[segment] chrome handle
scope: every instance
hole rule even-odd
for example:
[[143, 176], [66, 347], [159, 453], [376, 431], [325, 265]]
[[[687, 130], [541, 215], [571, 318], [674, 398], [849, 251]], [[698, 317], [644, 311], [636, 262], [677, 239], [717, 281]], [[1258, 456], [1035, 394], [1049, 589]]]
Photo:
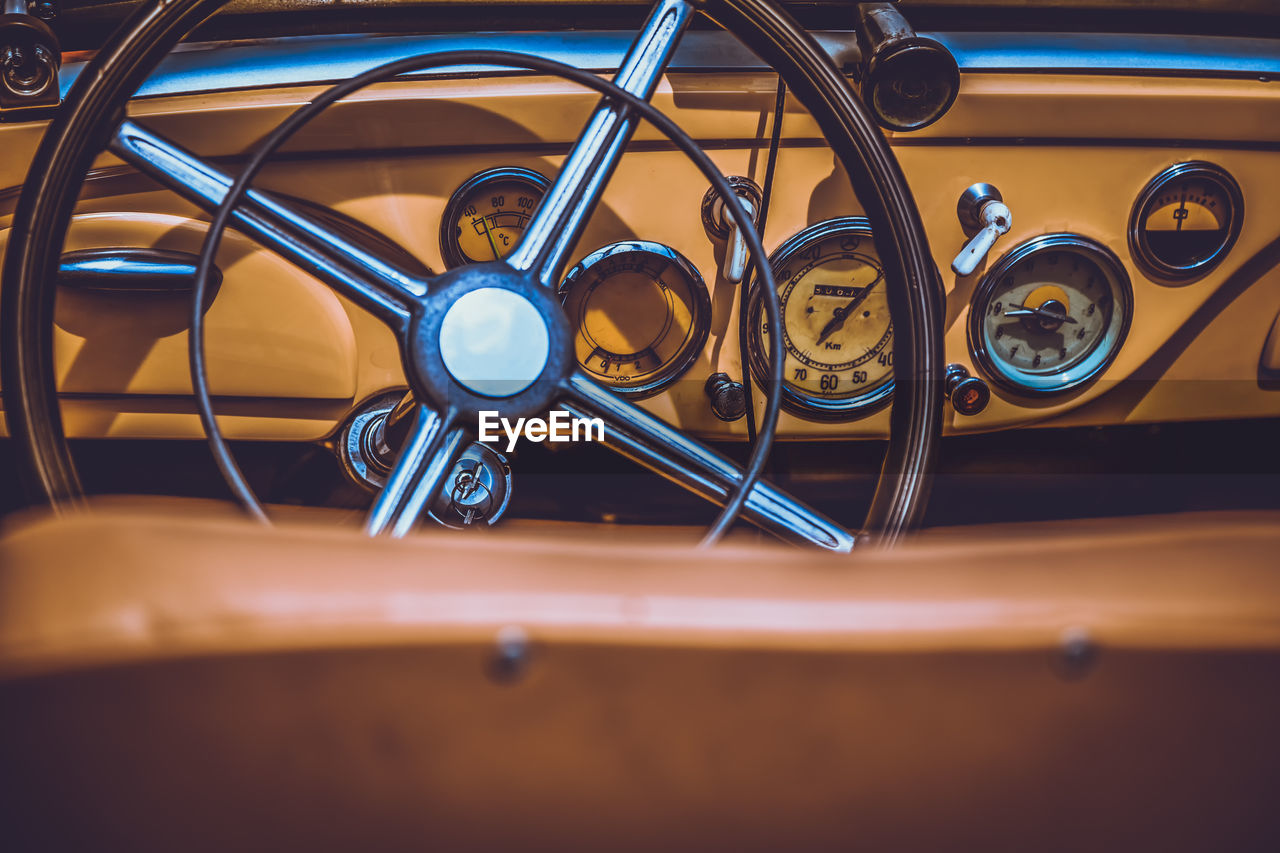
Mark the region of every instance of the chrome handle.
[[974, 184], [962, 194], [957, 207], [957, 214], [967, 233], [976, 232], [951, 264], [952, 271], [961, 276], [967, 276], [971, 274], [994, 245], [997, 239], [1011, 229], [1012, 215], [1009, 207], [1004, 204], [1000, 193], [995, 187], [988, 184]]
[[[745, 275], [748, 258], [748, 244], [741, 234], [735, 221], [726, 216], [730, 226], [730, 233], [725, 255], [723, 274], [724, 279], [735, 284], [741, 283]], [[739, 197], [740, 202], [750, 218], [754, 220], [756, 213], [756, 208], [752, 201], [746, 198]]]
[[[128, 294], [155, 294], [162, 293], [189, 294], [193, 291], [198, 258], [195, 254], [177, 251], [141, 248], [105, 248], [73, 251], [62, 256], [59, 271], [59, 284], [79, 290]], [[211, 271], [210, 285], [216, 288], [223, 278], [216, 265]]]
[[[736, 220], [725, 206], [726, 202], [713, 187], [704, 195], [701, 211], [702, 219], [707, 235], [715, 241], [724, 241], [725, 245], [721, 274], [723, 279], [734, 284], [740, 284], [745, 277], [749, 255], [746, 241], [738, 228]], [[748, 177], [732, 175], [726, 178], [750, 220], [754, 223], [763, 203], [763, 193], [759, 186]]]

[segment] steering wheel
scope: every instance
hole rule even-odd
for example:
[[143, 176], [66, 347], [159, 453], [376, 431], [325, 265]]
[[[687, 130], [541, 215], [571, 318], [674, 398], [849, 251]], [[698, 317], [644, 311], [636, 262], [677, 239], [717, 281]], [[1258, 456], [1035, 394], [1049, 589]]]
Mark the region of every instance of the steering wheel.
[[[103, 147], [199, 206], [217, 213], [211, 245], [227, 221], [382, 319], [396, 333], [407, 378], [418, 404], [397, 462], [365, 525], [370, 534], [404, 535], [438, 494], [483, 410], [511, 419], [546, 411], [553, 403], [603, 422], [612, 447], [725, 508], [708, 538], [716, 537], [738, 515], [784, 538], [848, 552], [860, 539], [890, 545], [919, 520], [927, 499], [941, 425], [943, 360], [942, 286], [912, 197], [897, 162], [864, 106], [825, 53], [787, 13], [767, 0], [657, 0], [611, 83], [538, 57], [490, 52], [487, 62], [559, 74], [605, 95], [508, 258], [464, 267], [425, 279], [342, 238], [317, 217], [267, 194], [245, 189], [250, 173], [237, 182], [181, 147], [124, 116], [128, 99], [175, 43], [226, 0], [160, 0], [139, 9], [83, 71], [41, 141], [19, 200], [5, 260], [3, 302], [3, 400], [28, 498], [61, 511], [79, 504], [83, 494], [61, 423], [54, 372], [52, 321], [59, 256], [82, 180]], [[640, 118], [646, 118], [691, 156], [726, 199], [730, 188], [686, 135], [647, 104], [680, 38], [697, 10], [708, 15], [769, 63], [817, 122], [848, 175], [870, 221], [884, 271], [894, 336], [895, 387], [888, 449], [862, 530], [848, 531], [758, 478], [769, 445], [765, 432], [747, 471], [606, 390], [575, 368], [568, 323], [553, 293], [572, 249]], [[776, 295], [760, 241], [740, 205], [725, 205], [748, 242], [767, 294], [766, 307], [777, 314]], [[459, 63], [459, 56], [406, 60], [365, 75]], [[278, 142], [322, 106], [323, 95], [272, 134]], [[771, 355], [770, 409], [775, 418], [782, 358]], [[496, 317], [506, 332], [475, 345], [476, 323], [493, 324]], [[334, 101], [346, 85], [325, 93]]]

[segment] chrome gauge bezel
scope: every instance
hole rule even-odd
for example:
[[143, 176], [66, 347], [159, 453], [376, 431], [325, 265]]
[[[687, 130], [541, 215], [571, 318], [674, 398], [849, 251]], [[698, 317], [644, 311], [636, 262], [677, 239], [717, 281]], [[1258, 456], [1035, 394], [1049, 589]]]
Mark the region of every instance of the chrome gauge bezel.
[[[1135, 200], [1129, 220], [1128, 241], [1130, 252], [1137, 266], [1153, 281], [1166, 284], [1186, 284], [1204, 277], [1221, 263], [1234, 247], [1243, 225], [1244, 203], [1242, 191], [1233, 176], [1223, 168], [1207, 161], [1186, 161], [1167, 168], [1152, 179]], [[1189, 179], [1199, 179], [1216, 185], [1230, 205], [1225, 240], [1209, 255], [1189, 265], [1173, 265], [1159, 258], [1151, 248], [1142, 225], [1147, 206], [1171, 183]]]
[[[856, 420], [881, 409], [892, 400], [894, 383], [892, 379], [885, 383], [853, 398], [827, 399], [805, 393], [784, 382], [782, 388], [782, 406], [790, 412], [808, 420], [824, 422], [842, 422]], [[779, 275], [809, 246], [846, 233], [869, 241], [874, 239], [867, 217], [849, 216], [830, 219], [810, 226], [788, 238], [770, 256], [770, 264], [780, 288], [786, 285]], [[760, 314], [763, 306], [757, 280], [753, 278], [750, 291], [748, 310], [748, 349], [752, 375], [758, 378], [768, 376], [768, 359], [759, 330]], [[877, 251], [875, 260], [880, 263]]]
[[[613, 243], [595, 250], [571, 268], [558, 288], [558, 295], [563, 306], [575, 285], [596, 266], [616, 254], [642, 252], [658, 255], [676, 266], [688, 277], [693, 300], [691, 321], [692, 333], [675, 358], [668, 362], [654, 378], [642, 384], [622, 386], [604, 382], [611, 392], [630, 399], [643, 399], [657, 394], [666, 389], [687, 372], [704, 350], [709, 333], [711, 320], [711, 298], [704, 279], [695, 266], [677, 250], [664, 244], [651, 241], [633, 240]], [[576, 336], [575, 318], [569, 317]]]
[[[1016, 246], [999, 259], [986, 273], [976, 289], [969, 306], [968, 338], [970, 350], [981, 369], [997, 386], [1017, 394], [1036, 397], [1052, 396], [1079, 388], [1096, 379], [1111, 365], [1126, 339], [1133, 315], [1133, 292], [1130, 278], [1117, 255], [1101, 243], [1075, 233], [1055, 233], [1034, 238]], [[1110, 280], [1110, 288], [1114, 295], [1113, 320], [1085, 359], [1065, 370], [1037, 375], [1011, 369], [988, 351], [983, 332], [983, 323], [992, 297], [1001, 279], [1013, 271], [1014, 267], [1031, 257], [1052, 251], [1067, 251], [1087, 255]]]
[[487, 169], [473, 175], [455, 189], [445, 206], [439, 228], [439, 243], [442, 257], [447, 268], [451, 269], [475, 262], [463, 254], [457, 238], [450, 230], [459, 217], [469, 195], [485, 184], [506, 181], [522, 181], [538, 188], [539, 196], [544, 196], [551, 186], [551, 181], [539, 172], [525, 167], [504, 166]]

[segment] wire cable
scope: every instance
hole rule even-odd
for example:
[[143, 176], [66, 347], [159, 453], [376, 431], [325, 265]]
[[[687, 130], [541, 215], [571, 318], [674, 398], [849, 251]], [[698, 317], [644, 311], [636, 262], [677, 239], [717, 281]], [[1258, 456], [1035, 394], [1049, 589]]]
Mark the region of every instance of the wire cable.
[[[748, 261], [743, 279], [743, 286], [739, 302], [739, 350], [746, 408], [746, 423], [749, 446], [755, 443], [756, 429], [749, 347], [749, 321], [747, 309], [754, 269], [754, 257]], [[761, 207], [756, 224], [757, 232], [762, 242], [765, 235], [775, 169], [780, 142], [781, 125], [784, 112], [786, 93], [786, 83], [779, 77], [775, 102], [770, 144], [761, 195]]]

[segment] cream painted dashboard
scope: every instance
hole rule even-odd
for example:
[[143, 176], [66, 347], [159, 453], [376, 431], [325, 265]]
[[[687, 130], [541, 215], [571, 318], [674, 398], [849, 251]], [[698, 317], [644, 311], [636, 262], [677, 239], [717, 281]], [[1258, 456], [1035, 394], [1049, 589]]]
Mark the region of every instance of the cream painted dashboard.
[[[956, 219], [956, 198], [974, 181], [996, 184], [1014, 213], [1013, 229], [994, 246], [988, 265], [1016, 245], [1041, 234], [1070, 230], [1099, 241], [1118, 255], [1133, 285], [1133, 322], [1119, 355], [1097, 382], [1045, 401], [996, 390], [986, 411], [969, 418], [947, 411], [947, 431], [1280, 415], [1280, 390], [1263, 371], [1264, 352], [1280, 307], [1280, 83], [1258, 78], [966, 70], [955, 106], [929, 129], [889, 137], [914, 192], [947, 293], [946, 358], [978, 373], [965, 335], [970, 299], [988, 264], [961, 279], [948, 266], [966, 238]], [[444, 269], [437, 237], [445, 200], [470, 175], [493, 166], [524, 166], [552, 177], [597, 100], [568, 83], [539, 76], [478, 76], [398, 81], [370, 89], [331, 109], [268, 166], [260, 186], [328, 205], [383, 232], [437, 271]], [[405, 384], [395, 343], [382, 325], [304, 274], [232, 233], [218, 259], [226, 278], [207, 313], [211, 383], [226, 434], [238, 438], [308, 440], [326, 437], [361, 401]], [[187, 395], [186, 302], [176, 298], [59, 293], [56, 353], [66, 429], [72, 437], [197, 437], [203, 434]], [[575, 258], [616, 240], [641, 238], [671, 245], [692, 261], [708, 283], [713, 305], [708, 343], [681, 381], [641, 405], [682, 429], [713, 438], [745, 435], [744, 422], [725, 423], [712, 416], [702, 385], [711, 372], [740, 376], [737, 311], [743, 288], [718, 277], [722, 248], [705, 234], [699, 210], [707, 182], [651, 128], [641, 127], [575, 252]], [[1175, 162], [1208, 159], [1234, 174], [1244, 194], [1244, 226], [1230, 256], [1206, 278], [1175, 288], [1149, 280], [1131, 259], [1125, 235], [1133, 202], [1150, 179]], [[723, 172], [763, 180], [777, 78], [761, 71], [669, 73], [653, 101], [705, 147]], [[66, 248], [144, 246], [199, 251], [204, 218], [188, 205], [104, 155], [86, 184]], [[320, 88], [290, 85], [138, 98], [130, 114], [204, 157], [230, 163]], [[809, 115], [789, 99], [764, 243], [769, 251], [809, 224], [861, 210]], [[6, 240], [17, 190], [42, 126], [0, 124], [0, 186], [0, 241]], [[884, 410], [859, 420], [831, 425], [784, 414], [778, 429], [783, 437], [876, 437], [888, 430]]]

